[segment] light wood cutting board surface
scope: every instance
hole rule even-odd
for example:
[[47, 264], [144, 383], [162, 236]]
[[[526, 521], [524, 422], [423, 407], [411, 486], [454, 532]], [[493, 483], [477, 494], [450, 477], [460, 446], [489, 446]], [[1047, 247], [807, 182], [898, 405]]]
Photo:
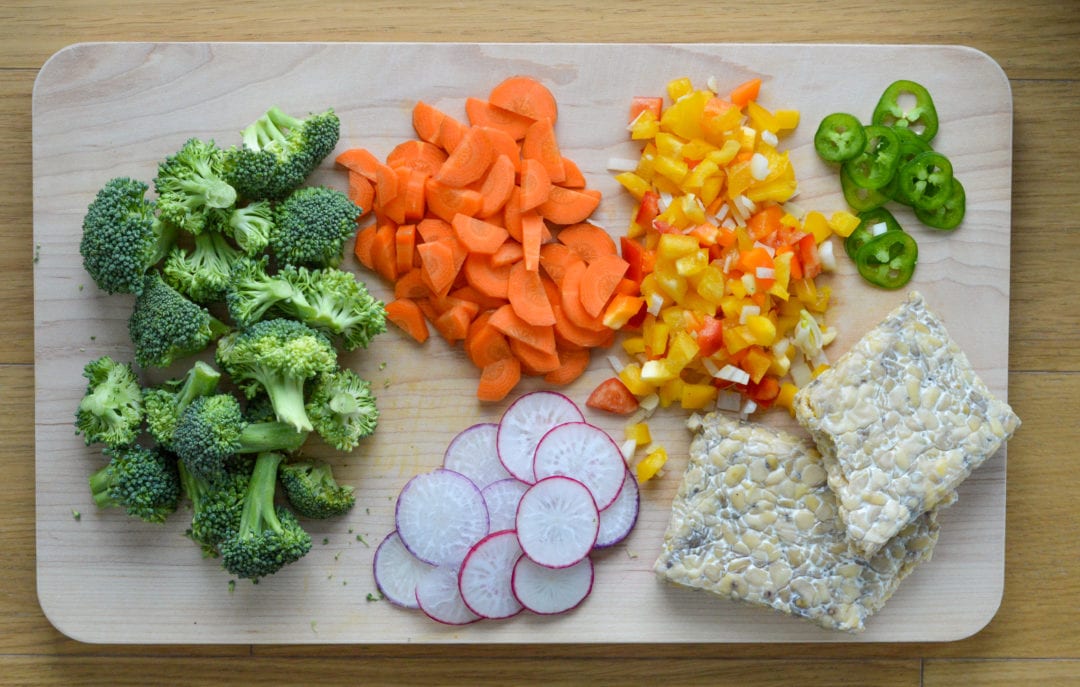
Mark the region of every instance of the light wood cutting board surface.
[[[457, 45], [376, 44], [86, 44], [62, 50], [43, 67], [34, 90], [34, 239], [42, 254], [35, 270], [37, 573], [40, 604], [62, 632], [83, 641], [116, 643], [474, 643], [938, 641], [963, 638], [981, 629], [995, 614], [1003, 592], [1006, 452], [997, 454], [962, 487], [960, 502], [942, 515], [942, 536], [933, 560], [910, 577], [862, 636], [835, 635], [792, 619], [662, 585], [651, 571], [689, 444], [682, 410], [662, 411], [653, 422], [654, 433], [674, 455], [664, 477], [643, 489], [641, 518], [631, 539], [596, 559], [596, 587], [587, 603], [570, 615], [550, 620], [527, 616], [450, 629], [366, 596], [376, 590], [369, 571], [375, 543], [392, 528], [393, 500], [408, 477], [436, 466], [451, 436], [473, 422], [497, 420], [505, 405], [474, 402], [475, 372], [461, 352], [436, 339], [418, 347], [393, 329], [347, 362], [377, 387], [382, 417], [377, 435], [349, 457], [328, 453], [341, 480], [358, 485], [359, 505], [348, 517], [312, 526], [315, 545], [307, 558], [255, 586], [241, 581], [230, 593], [227, 575], [185, 538], [182, 513], [159, 528], [90, 505], [84, 480], [102, 459], [73, 434], [71, 416], [82, 392], [80, 370], [86, 360], [105, 353], [130, 359], [125, 326], [131, 300], [100, 293], [82, 270], [77, 248], [81, 217], [96, 190], [113, 175], [152, 179], [156, 163], [192, 135], [236, 143], [239, 129], [273, 103], [293, 112], [333, 106], [343, 120], [340, 148], [363, 145], [381, 156], [412, 133], [408, 112], [419, 97], [463, 119], [464, 97], [485, 94], [498, 80], [513, 73], [531, 73], [549, 85], [560, 104], [559, 143], [605, 198], [594, 218], [616, 237], [626, 227], [632, 204], [605, 169], [608, 158], [637, 156], [623, 126], [630, 96], [662, 93], [668, 79], [686, 75], [702, 86], [710, 75], [731, 86], [755, 75], [763, 79], [762, 105], [801, 110], [803, 124], [785, 140], [800, 181], [799, 207], [830, 212], [843, 206], [836, 173], [814, 157], [811, 141], [816, 123], [829, 112], [846, 109], [867, 119], [882, 89], [897, 77], [922, 81], [934, 94], [942, 124], [935, 146], [950, 156], [968, 191], [969, 212], [961, 231], [937, 234], [899, 213], [920, 242], [920, 264], [911, 286], [923, 292], [990, 387], [1003, 396], [1007, 388], [1011, 229], [1012, 103], [1009, 85], [996, 62], [968, 48], [840, 45]], [[829, 320], [841, 332], [830, 353], [836, 357], [904, 296], [870, 289], [841, 258]], [[565, 390], [578, 403], [611, 369], [600, 354], [584, 377]], [[328, 162], [310, 181], [345, 188], [345, 176]], [[390, 290], [351, 260], [347, 262], [383, 298]], [[588, 418], [619, 436], [622, 421], [590, 413]], [[778, 411], [763, 416], [768, 423], [792, 426]]]

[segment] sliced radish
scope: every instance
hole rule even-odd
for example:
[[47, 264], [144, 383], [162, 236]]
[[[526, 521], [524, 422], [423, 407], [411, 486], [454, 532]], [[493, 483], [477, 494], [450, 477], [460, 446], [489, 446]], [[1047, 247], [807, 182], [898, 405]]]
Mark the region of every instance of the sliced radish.
[[433, 570], [434, 566], [417, 558], [405, 547], [395, 530], [385, 537], [375, 551], [373, 565], [375, 583], [382, 595], [394, 604], [404, 607], [414, 609], [418, 608], [416, 597], [416, 587], [420, 580]]
[[561, 613], [571, 610], [581, 604], [591, 591], [594, 577], [592, 560], [587, 556], [571, 566], [563, 568], [553, 568], [542, 566], [523, 555], [519, 559], [514, 568], [512, 579], [512, 589], [519, 602], [527, 609], [535, 613], [547, 615]]
[[444, 624], [457, 625], [469, 624], [481, 618], [471, 611], [462, 599], [458, 584], [458, 568], [454, 566], [440, 566], [432, 569], [416, 586], [416, 600], [419, 608], [429, 617]]
[[620, 542], [629, 535], [637, 521], [640, 504], [640, 493], [637, 481], [632, 472], [627, 469], [622, 488], [614, 502], [606, 508], [600, 511], [600, 527], [595, 548], [604, 548], [612, 546]]
[[599, 514], [591, 492], [580, 482], [569, 477], [553, 476], [538, 481], [525, 492], [519, 505], [516, 520], [517, 535], [522, 549], [529, 558], [541, 565], [554, 568], [567, 567], [576, 563], [586, 556], [595, 544], [599, 527]]
[[403, 544], [415, 557], [434, 565], [459, 565], [473, 545], [489, 532], [487, 508], [481, 492], [471, 480], [457, 472], [443, 468], [415, 476], [409, 480], [398, 497], [395, 513], [395, 526]]
[[499, 460], [497, 445], [498, 424], [494, 423], [478, 423], [457, 434], [451, 441], [444, 454], [443, 467], [460, 473], [472, 480], [477, 487], [482, 489], [493, 482], [512, 477]]
[[493, 532], [506, 529], [514, 529], [516, 525], [516, 511], [522, 495], [530, 486], [514, 478], [508, 478], [491, 483], [481, 490], [489, 513], [489, 529]]
[[533, 466], [535, 480], [539, 480], [556, 475], [570, 477], [584, 484], [592, 493], [598, 508], [603, 509], [613, 503], [622, 487], [627, 469], [620, 448], [608, 434], [598, 427], [585, 422], [568, 422], [556, 426], [543, 436], [536, 448]]
[[584, 418], [579, 408], [568, 398], [560, 393], [547, 391], [537, 391], [523, 395], [507, 408], [499, 423], [497, 435], [497, 447], [499, 459], [510, 474], [524, 482], [531, 483], [535, 481], [533, 470], [533, 457], [539, 440], [553, 427], [566, 422], [582, 421]]
[[524, 608], [513, 594], [511, 581], [515, 564], [523, 554], [514, 530], [503, 530], [489, 535], [474, 546], [466, 557], [459, 572], [458, 583], [462, 600], [472, 612], [484, 618], [499, 619], [513, 616]]

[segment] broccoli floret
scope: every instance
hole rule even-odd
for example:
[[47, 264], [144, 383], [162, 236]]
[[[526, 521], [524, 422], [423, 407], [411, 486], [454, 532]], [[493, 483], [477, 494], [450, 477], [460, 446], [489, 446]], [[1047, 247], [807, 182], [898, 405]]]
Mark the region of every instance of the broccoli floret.
[[340, 369], [319, 376], [311, 392], [307, 407], [307, 411], [317, 433], [329, 444], [340, 450], [347, 451], [356, 447], [361, 439], [369, 435], [375, 430], [379, 415], [375, 399], [370, 390], [370, 384], [350, 369]]
[[88, 380], [87, 390], [76, 411], [75, 419], [76, 433], [83, 435], [87, 445], [101, 443], [114, 448], [132, 444], [138, 437], [144, 416], [144, 404], [138, 378], [130, 365], [118, 362], [106, 355], [89, 362], [84, 366], [83, 374]]
[[190, 300], [166, 283], [157, 272], [150, 272], [145, 278], [142, 292], [136, 299], [129, 321], [129, 334], [135, 349], [135, 360], [141, 367], [167, 367], [175, 360], [204, 350], [210, 343], [228, 331], [228, 327], [210, 314], [208, 310]]
[[296, 311], [289, 313], [308, 324], [339, 338], [346, 350], [365, 348], [375, 336], [386, 331], [386, 316], [384, 304], [373, 297], [362, 282], [351, 273], [333, 267], [311, 270], [301, 268], [284, 268], [279, 274], [286, 275], [296, 275], [294, 282], [300, 284], [310, 311], [306, 312]]
[[275, 506], [274, 500], [276, 489], [278, 468], [284, 457], [279, 452], [258, 453], [245, 496], [239, 526], [236, 532], [221, 542], [219, 548], [224, 569], [238, 577], [256, 580], [264, 576], [273, 574], [285, 566], [300, 559], [310, 551], [312, 540], [292, 512], [283, 506]]
[[219, 340], [217, 348], [217, 362], [249, 399], [264, 391], [268, 394], [278, 420], [290, 424], [298, 431], [309, 432], [314, 428], [306, 413], [304, 390], [305, 382], [321, 373], [333, 371], [337, 366], [336, 352], [326, 335], [296, 320], [277, 318], [257, 322], [247, 328], [231, 333]]
[[243, 466], [247, 469], [231, 469], [219, 475], [206, 479], [198, 478], [188, 470], [183, 460], [177, 462], [182, 488], [192, 503], [192, 519], [189, 537], [201, 546], [205, 558], [219, 556], [218, 548], [222, 541], [235, 534], [238, 529], [246, 491], [250, 478], [250, 466]]
[[161, 445], [167, 447], [171, 446], [175, 430], [181, 414], [197, 398], [210, 395], [216, 392], [222, 374], [204, 361], [196, 361], [184, 377], [166, 381], [156, 387], [143, 388], [142, 395], [148, 430], [151, 436]]
[[314, 314], [300, 288], [301, 284], [294, 271], [283, 271], [271, 276], [267, 271], [268, 255], [259, 259], [243, 258], [234, 263], [230, 285], [225, 297], [230, 316], [239, 326], [246, 327], [262, 319], [272, 310], [280, 312], [302, 320]]
[[307, 438], [307, 433], [297, 431], [290, 425], [278, 421], [252, 423], [247, 420], [236, 397], [225, 392], [196, 398], [181, 414], [173, 435], [172, 448], [193, 475], [205, 479], [222, 474], [227, 468], [231, 457], [237, 454], [247, 454], [268, 451], [293, 451], [299, 448]]
[[271, 202], [263, 200], [251, 203], [243, 207], [234, 208], [229, 217], [226, 229], [242, 250], [249, 256], [254, 256], [266, 249], [273, 226], [273, 208]]
[[89, 484], [92, 497], [98, 507], [122, 507], [130, 515], [148, 522], [162, 523], [177, 508], [180, 494], [180, 484], [175, 458], [159, 449], [132, 444], [118, 449], [105, 449], [105, 453], [110, 459], [109, 464], [89, 476]]
[[242, 197], [252, 200], [280, 200], [301, 185], [307, 177], [335, 147], [340, 135], [340, 121], [332, 109], [302, 118], [290, 116], [277, 107], [272, 107], [257, 120], [243, 130], [243, 147], [229, 149], [227, 156], [227, 177]]
[[142, 291], [145, 273], [168, 253], [176, 238], [176, 228], [156, 216], [154, 202], [145, 198], [148, 184], [125, 177], [117, 177], [107, 182], [90, 205], [83, 221], [80, 248], [84, 268], [100, 289], [110, 293], [131, 293], [137, 295]]
[[163, 218], [193, 234], [200, 234], [213, 220], [227, 218], [227, 212], [236, 202], [237, 197], [236, 190], [223, 178], [223, 165], [226, 153], [211, 141], [190, 138], [181, 149], [160, 163], [154, 183], [158, 195], [157, 206]]
[[280, 264], [313, 267], [336, 266], [342, 261], [345, 241], [357, 230], [356, 220], [360, 214], [360, 208], [342, 192], [322, 186], [311, 186], [298, 189], [291, 194], [275, 208], [274, 228], [270, 236], [270, 248]]
[[352, 508], [356, 501], [353, 486], [339, 484], [335, 479], [330, 465], [321, 461], [302, 460], [295, 462], [286, 462], [280, 466], [278, 475], [287, 499], [295, 511], [301, 516], [314, 519], [323, 519], [342, 515]]
[[243, 254], [240, 250], [231, 245], [225, 237], [216, 231], [207, 231], [194, 237], [194, 247], [190, 252], [180, 247], [174, 248], [167, 257], [162, 270], [167, 283], [197, 303], [211, 303], [223, 299], [231, 281], [231, 272], [234, 264]]

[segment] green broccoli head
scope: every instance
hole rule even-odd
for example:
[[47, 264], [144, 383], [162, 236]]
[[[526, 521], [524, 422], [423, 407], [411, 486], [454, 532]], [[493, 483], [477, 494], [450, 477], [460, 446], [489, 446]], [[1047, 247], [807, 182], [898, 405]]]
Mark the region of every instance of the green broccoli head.
[[225, 336], [217, 344], [217, 362], [249, 399], [264, 391], [268, 394], [278, 420], [291, 425], [298, 431], [310, 432], [313, 428], [305, 409], [304, 383], [324, 372], [330, 372], [337, 367], [336, 351], [327, 336], [296, 320], [281, 318], [258, 321], [248, 327]]
[[219, 548], [223, 566], [228, 572], [242, 578], [257, 580], [262, 577], [273, 574], [285, 566], [300, 559], [309, 552], [312, 544], [311, 537], [302, 527], [294, 514], [284, 506], [275, 506], [274, 499], [276, 490], [278, 469], [284, 458], [279, 452], [258, 453], [245, 495], [239, 525], [236, 532], [221, 542]]
[[249, 256], [257, 255], [267, 248], [271, 232], [273, 228], [273, 207], [269, 201], [263, 200], [250, 203], [242, 207], [234, 208], [230, 214], [225, 229], [241, 249]]
[[232, 266], [243, 254], [240, 250], [231, 245], [225, 237], [216, 231], [207, 231], [194, 237], [194, 248], [190, 251], [177, 247], [171, 250], [162, 269], [165, 280], [173, 287], [197, 303], [212, 303], [223, 299], [231, 281]]
[[181, 414], [173, 435], [172, 448], [194, 476], [205, 479], [221, 475], [227, 470], [230, 460], [234, 455], [267, 451], [294, 451], [306, 441], [306, 433], [297, 431], [290, 425], [277, 421], [252, 423], [247, 420], [236, 397], [225, 392], [196, 398]]
[[356, 447], [363, 438], [368, 436], [375, 430], [379, 415], [375, 399], [370, 390], [370, 384], [350, 369], [338, 369], [333, 372], [320, 374], [311, 392], [306, 408], [315, 430], [325, 441], [339, 450], [348, 451]]
[[177, 462], [181, 484], [192, 504], [192, 517], [190, 536], [201, 547], [205, 557], [218, 557], [220, 543], [238, 531], [246, 491], [250, 480], [250, 466], [237, 467], [207, 479], [198, 478], [188, 470], [183, 460]]
[[356, 501], [353, 486], [340, 484], [335, 480], [330, 464], [320, 461], [303, 460], [283, 463], [279, 468], [278, 476], [289, 503], [300, 516], [315, 519], [324, 519], [342, 515], [353, 507]]
[[80, 248], [84, 268], [100, 289], [110, 293], [129, 293], [137, 295], [142, 291], [145, 273], [165, 256], [175, 241], [176, 228], [156, 217], [154, 202], [145, 198], [148, 184], [125, 177], [117, 177], [107, 182], [89, 206], [83, 221]]
[[334, 149], [340, 137], [340, 120], [331, 109], [302, 118], [293, 117], [276, 107], [272, 107], [257, 120], [243, 130], [243, 147], [229, 149], [226, 158], [226, 176], [243, 198], [251, 200], [280, 200], [302, 184], [311, 173]]
[[144, 416], [144, 405], [139, 381], [130, 364], [119, 363], [107, 355], [88, 362], [84, 367], [83, 375], [88, 381], [87, 390], [76, 411], [76, 433], [83, 435], [87, 445], [100, 443], [113, 448], [117, 448], [134, 443], [139, 434]]
[[130, 515], [145, 521], [157, 523], [163, 522], [177, 508], [180, 494], [180, 484], [175, 457], [158, 448], [149, 448], [134, 444], [120, 448], [104, 450], [110, 459], [108, 464], [88, 477], [92, 498], [98, 507], [122, 507]]
[[311, 270], [304, 268], [288, 267], [280, 271], [281, 275], [295, 275], [294, 282], [298, 283], [310, 308], [309, 313], [294, 313], [294, 315], [314, 327], [339, 338], [343, 347], [347, 350], [366, 348], [375, 336], [386, 331], [386, 314], [384, 304], [369, 293], [365, 285], [351, 273], [333, 267]]
[[204, 361], [196, 361], [183, 378], [168, 380], [157, 386], [144, 388], [142, 394], [148, 431], [157, 443], [166, 447], [171, 446], [175, 430], [181, 414], [197, 398], [215, 393], [222, 374]]
[[263, 319], [270, 311], [280, 312], [302, 320], [311, 315], [313, 311], [307, 303], [299, 282], [292, 273], [285, 271], [272, 275], [267, 271], [268, 255], [259, 259], [243, 258], [234, 264], [229, 287], [224, 297], [231, 319], [243, 328]]
[[229, 209], [237, 202], [236, 190], [223, 178], [225, 152], [212, 141], [204, 141], [197, 138], [189, 138], [180, 150], [160, 163], [154, 183], [158, 195], [157, 206], [162, 217], [192, 234], [201, 234], [213, 221], [227, 218]]
[[201, 351], [227, 331], [228, 327], [211, 315], [208, 310], [190, 300], [166, 283], [156, 271], [145, 276], [142, 292], [136, 299], [128, 324], [129, 334], [135, 349], [135, 360], [141, 367], [166, 367], [178, 359]]
[[356, 221], [360, 214], [360, 208], [341, 191], [321, 186], [311, 186], [298, 189], [275, 207], [275, 225], [270, 237], [270, 248], [280, 264], [312, 267], [335, 266], [341, 263], [345, 241], [356, 232]]

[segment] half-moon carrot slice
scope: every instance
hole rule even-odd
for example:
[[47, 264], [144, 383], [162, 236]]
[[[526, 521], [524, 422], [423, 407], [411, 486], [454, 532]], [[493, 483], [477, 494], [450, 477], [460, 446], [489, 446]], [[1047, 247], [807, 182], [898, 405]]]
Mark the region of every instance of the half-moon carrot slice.
[[629, 266], [627, 262], [617, 255], [610, 254], [600, 256], [587, 265], [586, 269], [581, 278], [579, 297], [584, 308], [592, 317], [600, 317], [608, 301], [614, 293]]
[[387, 320], [397, 326], [419, 343], [425, 342], [429, 336], [429, 332], [424, 314], [416, 302], [410, 299], [399, 298], [389, 302], [384, 305]]
[[545, 168], [552, 183], [559, 183], [565, 180], [565, 172], [562, 161], [563, 160], [551, 120], [543, 119], [533, 123], [528, 130], [521, 146], [521, 155], [523, 159], [528, 158], [538, 160]]
[[534, 120], [546, 119], [554, 123], [557, 119], [558, 110], [555, 98], [551, 91], [534, 77], [517, 75], [508, 78], [496, 85], [489, 94], [488, 100], [490, 104]]
[[465, 110], [470, 124], [499, 129], [507, 133], [515, 140], [521, 140], [533, 119], [526, 117], [506, 109], [494, 106], [488, 101], [473, 97], [468, 97], [465, 102]]
[[545, 289], [538, 271], [528, 270], [524, 262], [516, 262], [510, 269], [507, 290], [507, 297], [516, 314], [529, 324], [539, 326], [549, 326], [555, 324], [555, 318]]
[[555, 185], [550, 191], [547, 199], [538, 209], [539, 213], [546, 219], [563, 226], [583, 222], [595, 211], [599, 204], [601, 197], [600, 191], [596, 189], [589, 189], [577, 190]]
[[481, 178], [487, 171], [495, 157], [495, 149], [486, 133], [478, 127], [470, 127], [458, 145], [454, 148], [433, 178], [437, 181], [450, 187], [461, 188]]

